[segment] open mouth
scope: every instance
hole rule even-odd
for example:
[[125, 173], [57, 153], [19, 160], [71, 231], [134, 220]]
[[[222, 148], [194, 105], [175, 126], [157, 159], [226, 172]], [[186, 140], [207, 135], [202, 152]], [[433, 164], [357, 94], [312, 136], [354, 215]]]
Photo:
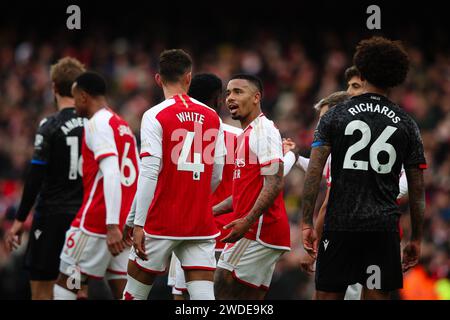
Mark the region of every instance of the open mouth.
[[228, 107], [229, 110], [232, 115], [236, 114], [238, 109], [239, 109], [239, 106], [235, 104], [229, 104]]

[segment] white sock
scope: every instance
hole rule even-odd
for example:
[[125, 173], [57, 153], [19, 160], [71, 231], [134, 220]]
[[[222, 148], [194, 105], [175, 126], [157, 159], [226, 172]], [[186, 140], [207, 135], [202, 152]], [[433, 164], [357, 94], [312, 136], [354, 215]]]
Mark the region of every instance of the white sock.
[[186, 286], [190, 296], [191, 301], [192, 300], [215, 300], [214, 291], [214, 283], [211, 281], [201, 280], [203, 281], [191, 281], [186, 283]]
[[147, 285], [138, 281], [132, 277], [128, 275], [127, 278], [127, 283], [125, 289], [124, 288], [123, 300], [147, 300], [150, 291], [152, 287], [152, 285]]
[[55, 283], [53, 290], [54, 300], [76, 300], [77, 298], [77, 294], [71, 291], [56, 284]]

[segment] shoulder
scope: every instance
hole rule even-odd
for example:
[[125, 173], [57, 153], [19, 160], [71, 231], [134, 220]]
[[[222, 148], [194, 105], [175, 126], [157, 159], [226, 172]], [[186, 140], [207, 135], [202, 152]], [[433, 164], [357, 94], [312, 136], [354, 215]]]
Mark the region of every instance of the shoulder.
[[111, 128], [110, 121], [114, 116], [113, 112], [105, 108], [103, 108], [95, 113], [87, 122], [87, 128], [90, 133], [93, 133], [102, 131], [107, 130]]
[[261, 115], [256, 119], [252, 125], [252, 132], [256, 133], [269, 134], [274, 134], [278, 133], [279, 135], [279, 131], [274, 122], [263, 115]]
[[58, 127], [59, 120], [58, 122], [57, 114], [53, 114], [44, 118], [39, 122], [38, 127], [37, 133], [42, 134], [52, 134]]
[[222, 125], [224, 132], [229, 133], [236, 135], [240, 135], [243, 131], [242, 129], [232, 126], [222, 122]]
[[207, 111], [208, 109], [208, 111], [213, 113], [217, 115], [217, 113], [214, 109], [199, 101], [191, 97], [188, 98], [193, 102], [191, 103], [193, 103], [201, 107], [206, 108]]
[[171, 98], [169, 99], [167, 99], [160, 103], [150, 108], [144, 113], [143, 118], [143, 119], [156, 118], [158, 114], [165, 110], [169, 107], [175, 104], [175, 99]]

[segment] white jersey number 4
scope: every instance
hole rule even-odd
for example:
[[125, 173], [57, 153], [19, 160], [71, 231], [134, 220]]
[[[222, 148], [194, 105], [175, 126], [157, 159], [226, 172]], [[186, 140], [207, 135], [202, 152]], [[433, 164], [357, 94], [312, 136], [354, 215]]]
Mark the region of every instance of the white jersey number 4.
[[[386, 142], [398, 128], [387, 126], [384, 130], [371, 146], [369, 151], [370, 157], [370, 162], [352, 159], [352, 156], [369, 145], [371, 138], [371, 131], [369, 126], [364, 121], [358, 120], [354, 120], [348, 124], [345, 130], [345, 135], [353, 135], [354, 131], [359, 130], [362, 134], [361, 139], [349, 147], [345, 155], [343, 166], [344, 169], [360, 170], [367, 171], [369, 162], [372, 169], [379, 174], [385, 174], [390, 173], [395, 162], [397, 156], [395, 148], [390, 144]], [[380, 164], [378, 157], [379, 153], [383, 151], [388, 154], [389, 158], [388, 162], [384, 164]]]
[[203, 173], [205, 169], [203, 163], [201, 163], [201, 153], [193, 153], [194, 162], [188, 162], [187, 159], [193, 143], [195, 135], [195, 132], [187, 132], [180, 155], [178, 159], [177, 168], [178, 171], [188, 171], [193, 172], [193, 180], [200, 180], [200, 173]]

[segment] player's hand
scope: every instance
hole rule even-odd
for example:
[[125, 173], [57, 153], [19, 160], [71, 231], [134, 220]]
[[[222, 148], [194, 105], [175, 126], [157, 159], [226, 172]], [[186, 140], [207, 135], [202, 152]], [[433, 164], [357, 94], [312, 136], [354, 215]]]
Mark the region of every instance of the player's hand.
[[17, 220], [16, 219], [10, 229], [6, 232], [5, 239], [7, 250], [10, 251], [17, 249], [21, 244], [21, 238], [23, 230], [23, 222]]
[[295, 142], [292, 141], [291, 138], [287, 138], [286, 140], [284, 137], [282, 142], [283, 148], [283, 155], [284, 155], [288, 152], [294, 150], [296, 146]]
[[420, 255], [420, 241], [410, 241], [403, 250], [402, 264], [402, 268], [403, 272], [407, 271], [411, 268], [418, 264], [419, 259]]
[[300, 266], [301, 270], [309, 274], [313, 274], [315, 271], [314, 267], [315, 259], [310, 256], [309, 254], [305, 254], [303, 253], [300, 258]]
[[233, 221], [227, 225], [222, 228], [226, 230], [228, 229], [232, 229], [232, 230], [226, 237], [222, 239], [222, 242], [227, 243], [232, 243], [236, 242], [242, 238], [248, 231], [250, 228], [252, 224], [247, 219], [243, 218], [241, 218]]
[[302, 225], [302, 232], [303, 244], [304, 248], [309, 255], [314, 259], [318, 258], [317, 257], [317, 253], [318, 243], [317, 234], [313, 226], [312, 225], [308, 225], [304, 224], [306, 225]]
[[107, 225], [107, 242], [108, 248], [112, 255], [115, 256], [119, 255], [125, 248], [125, 244], [122, 239], [122, 233], [118, 225], [114, 225], [110, 224], [112, 225]]
[[145, 261], [147, 260], [146, 252], [145, 247], [145, 236], [144, 231], [142, 226], [135, 226], [133, 232], [133, 244], [136, 254], [140, 258]]
[[133, 237], [133, 229], [135, 228], [128, 226], [126, 223], [123, 228], [122, 237], [122, 239], [127, 246], [131, 247], [133, 244], [132, 235]]

